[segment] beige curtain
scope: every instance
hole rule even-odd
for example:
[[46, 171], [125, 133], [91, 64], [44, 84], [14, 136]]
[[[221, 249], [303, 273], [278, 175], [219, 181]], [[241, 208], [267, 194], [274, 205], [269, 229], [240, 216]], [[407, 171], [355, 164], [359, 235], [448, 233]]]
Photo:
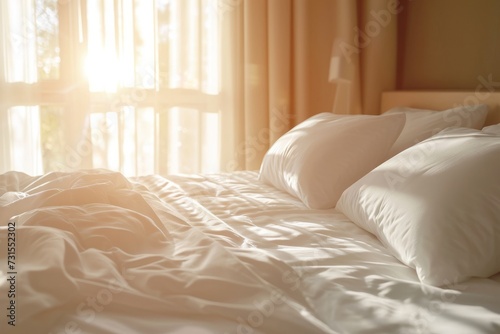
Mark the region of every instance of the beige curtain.
[[403, 4], [396, 0], [366, 0], [362, 1], [344, 0], [338, 0], [336, 10], [337, 24], [333, 44], [331, 68], [331, 79], [335, 84], [336, 93], [333, 112], [341, 114], [379, 114], [381, 92], [396, 89], [397, 51], [397, 15], [404, 9]]
[[242, 169], [258, 169], [262, 158], [271, 143], [297, 123], [318, 112], [331, 110], [332, 96], [332, 86], [328, 81], [328, 68], [334, 22], [332, 18], [334, 2], [330, 0], [307, 1], [301, 0], [248, 0], [239, 2], [237, 6], [223, 15], [223, 48], [225, 71], [223, 78], [223, 113], [226, 117], [223, 126], [223, 137], [232, 139], [224, 148], [222, 156], [222, 164], [227, 170]]
[[[229, 139], [223, 148], [222, 163], [226, 170], [243, 169], [258, 169], [263, 156], [272, 143], [295, 124], [319, 112], [330, 111], [337, 113], [359, 113], [378, 114], [380, 92], [396, 88], [396, 71], [397, 13], [401, 8], [396, 0], [368, 0], [364, 1], [346, 0], [233, 0], [223, 17], [223, 99], [223, 138]], [[334, 58], [341, 62], [335, 63]]]

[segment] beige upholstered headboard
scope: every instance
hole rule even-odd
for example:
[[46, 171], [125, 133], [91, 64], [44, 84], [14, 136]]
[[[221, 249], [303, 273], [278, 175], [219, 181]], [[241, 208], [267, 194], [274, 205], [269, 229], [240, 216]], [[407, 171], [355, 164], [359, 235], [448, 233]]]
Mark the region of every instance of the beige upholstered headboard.
[[489, 108], [489, 113], [485, 124], [488, 125], [500, 123], [500, 92], [496, 92], [482, 91], [478, 92], [474, 91], [390, 91], [382, 93], [381, 110], [382, 113], [394, 107], [398, 107], [403, 106], [415, 108], [437, 110], [442, 110], [461, 105], [487, 104]]

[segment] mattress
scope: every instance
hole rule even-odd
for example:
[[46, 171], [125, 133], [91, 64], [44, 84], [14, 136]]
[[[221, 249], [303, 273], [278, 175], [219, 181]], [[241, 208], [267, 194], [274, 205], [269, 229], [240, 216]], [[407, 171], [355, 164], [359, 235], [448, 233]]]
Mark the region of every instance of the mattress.
[[28, 333], [363, 333], [500, 333], [500, 274], [487, 279], [475, 279], [444, 287], [436, 287], [420, 283], [415, 270], [399, 262], [376, 237], [357, 226], [336, 209], [320, 210], [309, 209], [297, 198], [259, 181], [257, 171], [246, 171], [208, 175], [146, 176], [131, 178], [104, 169], [69, 173], [52, 173], [35, 177], [16, 172], [0, 175], [0, 271], [0, 302], [4, 315], [0, 324], [1, 332]]

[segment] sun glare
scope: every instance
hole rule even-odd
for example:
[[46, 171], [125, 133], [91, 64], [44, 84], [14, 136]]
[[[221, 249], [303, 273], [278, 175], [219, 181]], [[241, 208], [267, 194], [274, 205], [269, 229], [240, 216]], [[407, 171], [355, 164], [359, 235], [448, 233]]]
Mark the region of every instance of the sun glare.
[[91, 91], [110, 92], [108, 93], [116, 92], [119, 80], [120, 70], [120, 65], [118, 61], [111, 56], [104, 53], [94, 53], [87, 56], [85, 63], [85, 73], [87, 77]]
[[[75, 169], [85, 165], [122, 171], [128, 175], [183, 172], [214, 172], [219, 169], [220, 143], [220, 112], [216, 97], [220, 91], [220, 29], [218, 0], [163, 0], [147, 1], [125, 0], [87, 0], [83, 2], [72, 2], [70, 6], [58, 6], [58, 0], [4, 0], [10, 18], [2, 23], [4, 44], [5, 85], [41, 83], [41, 85], [29, 85], [26, 104], [23, 97], [15, 96], [4, 118], [9, 131], [0, 131], [0, 139], [7, 143], [0, 155], [0, 169], [5, 170], [21, 170], [31, 174], [39, 174], [55, 169]], [[80, 97], [85, 105], [68, 104], [65, 98], [56, 101], [48, 100], [38, 90], [48, 80], [63, 84], [66, 77], [87, 83], [88, 92]], [[61, 39], [60, 34], [77, 27], [79, 38]], [[83, 56], [83, 62], [76, 61], [68, 50], [73, 50]], [[67, 122], [72, 130], [82, 128], [82, 135], [72, 131], [60, 130]], [[76, 118], [63, 116], [67, 109], [78, 114]], [[33, 105], [32, 96], [40, 97], [41, 106]], [[90, 113], [90, 121], [81, 122]], [[24, 20], [33, 16], [35, 20]]]

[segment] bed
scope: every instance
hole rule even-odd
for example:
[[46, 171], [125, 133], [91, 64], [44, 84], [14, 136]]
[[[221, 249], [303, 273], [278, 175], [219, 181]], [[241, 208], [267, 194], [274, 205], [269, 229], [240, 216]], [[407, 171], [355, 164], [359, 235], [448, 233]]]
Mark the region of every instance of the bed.
[[[281, 137], [267, 153], [260, 170], [202, 175], [150, 175], [128, 178], [114, 171], [95, 170], [32, 176], [13, 171], [0, 175], [0, 301], [2, 312], [1, 333], [412, 333], [500, 333], [500, 140], [499, 93], [485, 92], [390, 92], [383, 94], [381, 116], [341, 116], [319, 113]], [[412, 136], [396, 145], [405, 133]], [[420, 126], [409, 129], [410, 121]]]

